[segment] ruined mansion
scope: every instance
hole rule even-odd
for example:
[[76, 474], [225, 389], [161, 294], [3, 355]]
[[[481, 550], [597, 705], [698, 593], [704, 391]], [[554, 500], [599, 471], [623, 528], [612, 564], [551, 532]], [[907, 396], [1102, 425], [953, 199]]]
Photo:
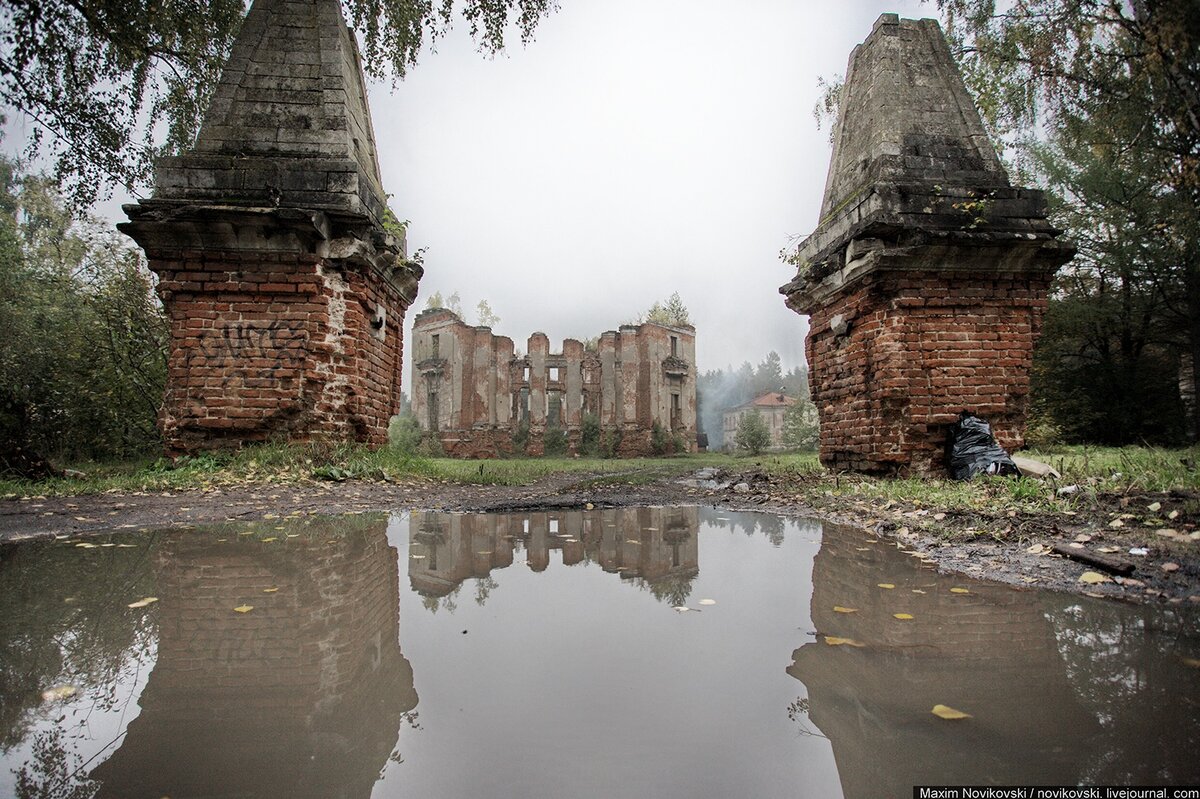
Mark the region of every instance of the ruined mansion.
[[575, 339], [564, 340], [561, 352], [551, 353], [548, 336], [539, 332], [529, 336], [526, 355], [517, 355], [512, 338], [494, 335], [489, 327], [467, 325], [449, 309], [424, 310], [413, 323], [412, 411], [423, 429], [435, 433], [447, 455], [458, 457], [493, 457], [512, 454], [541, 455], [554, 448], [555, 441], [569, 453], [597, 452], [621, 457], [696, 450], [695, 328], [649, 322], [602, 333], [592, 346]]

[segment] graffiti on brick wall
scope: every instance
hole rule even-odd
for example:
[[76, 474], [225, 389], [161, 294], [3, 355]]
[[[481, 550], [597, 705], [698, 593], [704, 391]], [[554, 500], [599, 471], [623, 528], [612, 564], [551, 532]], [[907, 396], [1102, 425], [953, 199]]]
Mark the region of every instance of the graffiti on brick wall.
[[265, 379], [287, 382], [300, 378], [303, 369], [309, 331], [285, 320], [272, 319], [225, 321], [214, 328], [202, 330], [197, 345], [186, 355], [189, 371], [197, 368], [218, 369], [224, 379]]

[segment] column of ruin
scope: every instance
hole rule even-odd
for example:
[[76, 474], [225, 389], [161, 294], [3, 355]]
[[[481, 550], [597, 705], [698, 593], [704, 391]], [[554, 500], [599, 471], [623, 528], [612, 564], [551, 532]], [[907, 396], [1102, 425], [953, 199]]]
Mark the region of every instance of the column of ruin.
[[938, 24], [932, 20], [903, 20], [885, 13], [851, 56], [843, 91], [819, 225], [796, 249], [797, 277], [781, 289], [793, 311], [811, 316], [806, 345], [813, 399], [821, 419], [820, 458], [828, 468], [875, 472], [940, 472], [947, 429], [961, 410], [988, 418], [1002, 447], [1022, 446], [1032, 359], [1053, 274], [1075, 251], [1047, 221], [1043, 192], [1011, 186], [959, 74]]
[[383, 443], [390, 416], [398, 411], [404, 314], [414, 298], [422, 269], [405, 258], [404, 242], [384, 230], [385, 201], [358, 50], [336, 0], [257, 0], [245, 19], [192, 150], [157, 161], [153, 197], [124, 207], [130, 221], [117, 226], [144, 248], [170, 323], [168, 380], [159, 422], [168, 452], [178, 453], [274, 438], [297, 440], [325, 438]]

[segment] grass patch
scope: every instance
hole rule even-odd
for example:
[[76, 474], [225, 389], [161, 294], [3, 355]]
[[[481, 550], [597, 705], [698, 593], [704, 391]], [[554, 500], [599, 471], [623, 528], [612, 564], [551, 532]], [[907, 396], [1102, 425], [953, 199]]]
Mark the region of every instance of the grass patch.
[[359, 444], [263, 444], [236, 451], [209, 453], [179, 459], [173, 464], [164, 460], [142, 460], [119, 463], [75, 463], [68, 469], [82, 473], [83, 477], [52, 478], [44, 481], [0, 480], [0, 496], [65, 496], [115, 492], [176, 491], [222, 487], [253, 483], [293, 483], [313, 479], [339, 480], [367, 479], [398, 481], [408, 480], [464, 484], [520, 486], [554, 474], [609, 475], [613, 481], [638, 480], [645, 482], [711, 465], [731, 466], [745, 461], [715, 452], [665, 458], [608, 459], [592, 458], [522, 458], [479, 460], [463, 460], [406, 455], [387, 447], [373, 450]]
[[[979, 477], [967, 482], [943, 478], [893, 478], [827, 473], [805, 455], [765, 458], [761, 466], [775, 477], [791, 475], [801, 478], [790, 483], [798, 499], [814, 507], [836, 508], [839, 503], [865, 503], [876, 507], [889, 505], [934, 509], [950, 513], [1005, 514], [1050, 514], [1096, 511], [1101, 505], [1100, 496], [1166, 492], [1200, 493], [1200, 448], [1168, 449], [1145, 447], [1112, 448], [1071, 446], [1021, 452], [1025, 456], [1048, 463], [1063, 475], [1058, 479]], [[1069, 486], [1075, 487], [1061, 494], [1058, 489]]]

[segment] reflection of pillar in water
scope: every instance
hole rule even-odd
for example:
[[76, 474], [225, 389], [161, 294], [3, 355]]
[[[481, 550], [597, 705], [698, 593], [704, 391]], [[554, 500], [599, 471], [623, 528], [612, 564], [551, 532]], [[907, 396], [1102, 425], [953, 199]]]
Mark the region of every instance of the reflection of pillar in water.
[[[812, 614], [818, 633], [855, 640], [865, 646], [830, 646], [820, 639], [795, 650], [788, 672], [808, 687], [810, 720], [830, 739], [846, 798], [909, 794], [913, 785], [982, 784], [1074, 784], [1079, 775], [1073, 752], [1097, 727], [1082, 709], [1069, 683], [1055, 637], [1035, 594], [1000, 586], [972, 585], [968, 594], [950, 592], [951, 583], [927, 570], [914, 570], [910, 558], [885, 541], [870, 547], [863, 531], [827, 524], [814, 564]], [[944, 704], [971, 714], [971, 720], [950, 723], [930, 713], [935, 704]], [[895, 620], [893, 613], [910, 613], [912, 621]], [[852, 613], [834, 612], [834, 606], [857, 609]], [[895, 584], [891, 591], [877, 587], [880, 582]]]
[[[363, 529], [345, 530], [346, 523], [279, 543], [234, 536], [224, 543], [194, 532], [170, 537], [159, 546], [154, 565], [159, 595], [157, 661], [140, 699], [141, 713], [131, 724], [118, 750], [90, 775], [103, 783], [99, 797], [230, 796], [367, 797], [393, 748], [403, 714], [417, 706], [412, 670], [398, 645], [398, 573], [395, 549], [386, 542], [386, 521], [372, 519]], [[233, 611], [241, 605], [254, 606], [247, 614]]]

